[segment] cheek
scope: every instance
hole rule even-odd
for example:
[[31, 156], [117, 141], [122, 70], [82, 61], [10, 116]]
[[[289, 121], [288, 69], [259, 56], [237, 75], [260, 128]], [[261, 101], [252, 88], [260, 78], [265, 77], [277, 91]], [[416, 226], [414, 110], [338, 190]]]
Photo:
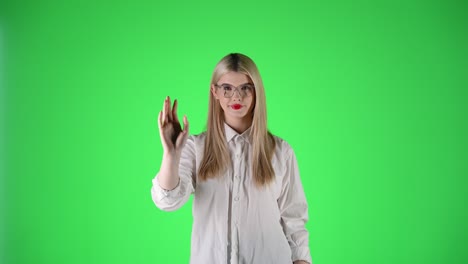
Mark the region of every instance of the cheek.
[[223, 109], [224, 108], [225, 108], [228, 102], [225, 98], [221, 98], [219, 101], [219, 102]]
[[250, 104], [250, 108], [253, 108], [255, 104], [255, 98], [250, 99], [250, 103], [249, 101]]

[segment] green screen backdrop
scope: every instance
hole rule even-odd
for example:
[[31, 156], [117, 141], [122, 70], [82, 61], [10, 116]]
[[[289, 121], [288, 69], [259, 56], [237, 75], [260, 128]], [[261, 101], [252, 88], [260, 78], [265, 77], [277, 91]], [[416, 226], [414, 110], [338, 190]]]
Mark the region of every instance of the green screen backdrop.
[[466, 1], [447, 0], [353, 1], [186, 1], [89, 1], [23, 1], [3, 0], [0, 4], [0, 82], [1, 92], [0, 263], [12, 264], [153, 263], [189, 263], [192, 201], [176, 212], [162, 212], [151, 201], [151, 181], [159, 169], [162, 151], [157, 126], [157, 116], [166, 95], [179, 99], [179, 113], [188, 117], [193, 135], [204, 131], [208, 107], [209, 83], [215, 64], [229, 52], [243, 52], [256, 62], [265, 84], [269, 127], [272, 132], [289, 142], [295, 150], [309, 207], [310, 250], [315, 264], [368, 263], [391, 264], [468, 263], [467, 238], [467, 165], [468, 11]]

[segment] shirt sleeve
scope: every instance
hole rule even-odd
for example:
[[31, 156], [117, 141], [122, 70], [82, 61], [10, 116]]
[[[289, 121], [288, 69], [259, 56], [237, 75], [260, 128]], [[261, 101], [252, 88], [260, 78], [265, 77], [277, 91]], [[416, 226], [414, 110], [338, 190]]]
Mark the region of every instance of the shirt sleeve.
[[196, 162], [195, 149], [195, 144], [193, 136], [189, 136], [184, 147], [183, 146], [179, 167], [179, 183], [173, 190], [166, 190], [161, 187], [158, 180], [159, 171], [152, 180], [152, 185], [151, 192], [153, 201], [158, 208], [165, 211], [173, 211], [178, 209], [187, 202], [190, 196], [195, 190], [195, 185], [194, 181], [195, 177]]
[[282, 227], [291, 248], [292, 256], [292, 261], [303, 260], [312, 264], [311, 254], [309, 248], [309, 234], [305, 227], [305, 225], [308, 220], [308, 206], [300, 178], [298, 166], [295, 154], [291, 148], [287, 148], [286, 155], [287, 164], [286, 173], [283, 179], [281, 194], [278, 200], [278, 205], [280, 210]]

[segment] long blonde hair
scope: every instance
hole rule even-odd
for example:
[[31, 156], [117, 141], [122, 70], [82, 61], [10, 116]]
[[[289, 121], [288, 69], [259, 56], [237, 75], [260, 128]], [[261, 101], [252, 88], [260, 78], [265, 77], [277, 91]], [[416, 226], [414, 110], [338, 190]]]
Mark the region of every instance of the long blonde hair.
[[[253, 146], [252, 155], [252, 173], [256, 187], [266, 186], [275, 179], [274, 170], [271, 161], [275, 146], [275, 141], [272, 134], [267, 130], [267, 124], [266, 103], [263, 83], [257, 67], [253, 61], [248, 57], [239, 53], [231, 53], [222, 58], [215, 67], [211, 81], [212, 85], [217, 83], [221, 76], [231, 71], [245, 74], [252, 80], [255, 87], [255, 92], [256, 98], [253, 110], [253, 119], [250, 133], [251, 133]], [[199, 179], [204, 180], [218, 177], [227, 169], [227, 165], [231, 163], [227, 143], [225, 138], [223, 110], [211, 92], [210, 92], [207, 128], [203, 158], [200, 165], [198, 173]]]

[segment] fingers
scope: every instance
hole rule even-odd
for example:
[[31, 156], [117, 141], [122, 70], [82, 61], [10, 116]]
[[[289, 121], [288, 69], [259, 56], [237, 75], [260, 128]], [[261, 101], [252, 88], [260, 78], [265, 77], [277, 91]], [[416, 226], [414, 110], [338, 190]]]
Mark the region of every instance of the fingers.
[[173, 118], [172, 119], [171, 104], [170, 98], [171, 97], [167, 96], [166, 101], [166, 112], [167, 120], [168, 122], [172, 122]]
[[[164, 101], [163, 105], [162, 118], [161, 126], [163, 126], [168, 122], [172, 122], [173, 120], [177, 120], [177, 119], [176, 115], [172, 114], [174, 113], [174, 110], [171, 110], [171, 105], [170, 98], [171, 97], [167, 96]], [[177, 106], [176, 99], [174, 102], [174, 107], [176, 107]], [[174, 117], [175, 115], [175, 119]]]
[[160, 131], [162, 127], [162, 111], [160, 111], [158, 115], [158, 127]]
[[172, 113], [172, 119], [175, 123], [179, 123], [178, 117], [177, 115], [177, 111], [178, 103], [177, 99], [175, 99], [173, 104]]
[[[163, 108], [159, 113], [158, 118], [158, 124], [162, 141], [165, 148], [170, 148], [169, 143], [171, 142], [166, 142], [167, 135], [165, 135], [163, 130], [166, 130], [166, 125], [170, 125], [174, 129], [177, 131], [171, 132], [172, 136], [177, 136], [175, 144], [176, 148], [179, 148], [184, 145], [186, 140], [188, 136], [189, 128], [189, 123], [186, 116], [183, 117], [183, 121], [184, 127], [182, 131], [180, 131], [180, 126], [177, 114], [178, 106], [178, 101], [174, 100], [172, 108], [171, 107], [171, 103], [170, 98], [171, 97], [167, 96], [164, 101]], [[173, 148], [175, 145], [170, 144]]]
[[163, 128], [162, 120], [163, 118], [163, 111], [160, 111], [158, 117], [158, 124], [160, 136], [161, 142], [163, 146], [163, 150], [164, 149], [166, 150], [170, 148], [169, 147], [165, 139]]
[[187, 133], [188, 135], [189, 129], [189, 123], [187, 118], [184, 114], [183, 120], [184, 126], [183, 132]]
[[161, 127], [164, 126], [164, 125], [166, 121], [166, 117], [167, 113], [166, 112], [166, 108], [167, 96], [166, 99], [164, 101], [162, 109], [162, 114], [160, 111]]

